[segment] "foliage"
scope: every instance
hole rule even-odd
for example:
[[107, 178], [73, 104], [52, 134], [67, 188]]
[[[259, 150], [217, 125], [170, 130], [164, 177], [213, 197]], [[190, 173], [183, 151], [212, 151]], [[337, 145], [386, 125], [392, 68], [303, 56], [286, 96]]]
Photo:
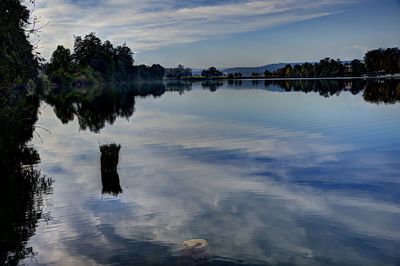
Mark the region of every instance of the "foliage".
[[177, 68], [172, 68], [166, 69], [166, 74], [167, 78], [172, 79], [181, 79], [187, 77], [191, 77], [192, 75], [192, 71], [190, 68], [186, 68], [182, 65], [179, 64]]
[[294, 78], [314, 78], [329, 77], [352, 76], [360, 76], [368, 74], [372, 75], [383, 74], [391, 74], [400, 73], [400, 50], [397, 48], [390, 48], [386, 49], [382, 49], [372, 50], [366, 53], [363, 63], [361, 60], [356, 59], [348, 63], [343, 64], [339, 59], [335, 60], [330, 58], [321, 59], [319, 63], [312, 64], [310, 63], [305, 63], [301, 65], [295, 65], [293, 66], [289, 64], [282, 68], [277, 70], [272, 73], [265, 71], [265, 77]]
[[56, 50], [54, 51], [49, 64], [45, 68], [47, 75], [49, 75], [52, 82], [65, 87], [78, 86], [103, 83], [122, 83], [138, 81], [147, 81], [162, 80], [165, 72], [164, 68], [159, 65], [153, 65], [149, 67], [142, 65], [138, 66], [134, 66], [133, 51], [125, 44], [116, 47], [109, 41], [102, 42], [94, 33], [90, 33], [83, 37], [77, 35], [74, 40], [74, 52], [70, 55], [70, 51], [62, 46], [58, 46]]
[[0, 65], [0, 89], [6, 90], [26, 83], [37, 76], [37, 71], [38, 61], [36, 55], [33, 54], [33, 48], [28, 39], [27, 28], [30, 24], [30, 13], [26, 6], [21, 3], [25, 2], [21, 0], [2, 0], [0, 3]]
[[210, 68], [206, 70], [207, 69], [202, 70], [201, 75], [202, 76], [209, 78], [214, 77], [218, 77], [223, 76], [223, 73], [214, 67], [210, 67]]
[[400, 73], [400, 50], [396, 47], [397, 48], [380, 49], [368, 51], [365, 56], [365, 63], [367, 68], [369, 72], [376, 73], [390, 73], [388, 74]]
[[361, 75], [366, 73], [366, 69], [365, 64], [360, 61], [361, 60], [355, 59], [350, 63], [350, 65], [352, 70], [352, 74], [355, 76], [361, 76]]
[[160, 65], [158, 64], [154, 64], [150, 67], [149, 67], [145, 65], [140, 65], [137, 67], [139, 75], [142, 80], [154, 80], [152, 79], [158, 80], [162, 80], [165, 73], [165, 69]]

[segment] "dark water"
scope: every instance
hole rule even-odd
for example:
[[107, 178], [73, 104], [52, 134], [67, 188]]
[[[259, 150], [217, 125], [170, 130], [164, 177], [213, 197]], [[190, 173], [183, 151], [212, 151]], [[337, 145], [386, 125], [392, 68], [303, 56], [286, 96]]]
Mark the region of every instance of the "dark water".
[[[17, 256], [20, 264], [55, 265], [400, 265], [400, 86], [398, 80], [384, 82], [364, 81], [323, 81], [289, 82], [240, 81], [185, 84], [148, 85], [138, 92], [128, 88], [100, 89], [84, 89], [73, 92], [61, 90], [41, 97], [38, 120], [29, 146], [40, 155], [40, 163], [29, 171], [36, 171], [35, 191], [23, 209], [16, 205], [23, 217], [1, 221], [18, 233], [23, 227], [30, 232], [16, 238], [8, 229], [3, 231], [13, 236], [2, 242], [9, 262]], [[104, 181], [99, 146], [110, 143], [120, 144], [118, 167], [111, 184]], [[208, 240], [208, 250], [198, 257], [182, 252], [182, 240], [203, 239]], [[16, 191], [3, 200], [13, 201]]]

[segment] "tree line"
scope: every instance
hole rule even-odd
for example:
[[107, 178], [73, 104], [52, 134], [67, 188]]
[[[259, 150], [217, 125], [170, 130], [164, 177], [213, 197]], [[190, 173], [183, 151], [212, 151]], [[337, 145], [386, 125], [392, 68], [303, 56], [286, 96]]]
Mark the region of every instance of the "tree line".
[[207, 69], [203, 69], [201, 72], [200, 76], [194, 76], [191, 69], [183, 66], [184, 65], [178, 65], [178, 67], [174, 68], [170, 68], [166, 69], [166, 77], [171, 80], [175, 80], [174, 79], [178, 80], [183, 79], [189, 80], [204, 79], [209, 79], [214, 78], [223, 77], [223, 73], [215, 67], [210, 67]]
[[79, 85], [86, 84], [93, 85], [93, 83], [121, 83], [137, 81], [147, 81], [162, 80], [165, 72], [162, 66], [155, 64], [150, 67], [143, 65], [135, 66], [132, 51], [126, 44], [115, 46], [108, 40], [104, 42], [92, 32], [83, 37], [79, 36], [74, 37], [74, 49], [73, 53], [67, 48], [61, 45], [58, 46], [51, 56], [50, 63], [44, 65], [44, 70], [52, 82], [58, 84]]
[[313, 78], [330, 77], [353, 76], [372, 75], [374, 76], [379, 75], [400, 73], [400, 52], [399, 48], [390, 48], [384, 49], [371, 50], [366, 53], [363, 61], [356, 59], [353, 60], [349, 63], [342, 63], [339, 58], [337, 60], [329, 58], [322, 59], [319, 63], [308, 63], [292, 65], [288, 64], [284, 67], [272, 72], [266, 70], [264, 73], [264, 77], [275, 78]]

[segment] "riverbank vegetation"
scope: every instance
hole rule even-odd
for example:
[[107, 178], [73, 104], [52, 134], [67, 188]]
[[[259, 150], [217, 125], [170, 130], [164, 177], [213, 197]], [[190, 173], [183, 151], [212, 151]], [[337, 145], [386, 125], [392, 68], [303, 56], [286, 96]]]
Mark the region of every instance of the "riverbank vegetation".
[[71, 87], [90, 86], [108, 83], [126, 83], [142, 81], [158, 81], [162, 80], [165, 73], [164, 68], [157, 64], [150, 66], [141, 65], [135, 66], [132, 51], [126, 44], [115, 46], [109, 41], [102, 42], [94, 33], [90, 33], [83, 37], [77, 35], [74, 39], [74, 50], [72, 54], [69, 49], [59, 45], [53, 53], [49, 63], [44, 65], [44, 70], [51, 82], [59, 86]]
[[0, 19], [1, 27], [0, 36], [0, 90], [3, 93], [13, 88], [26, 84], [31, 80], [36, 78], [39, 64], [39, 54], [35, 53], [32, 45], [29, 40], [29, 35], [35, 33], [35, 28], [31, 20], [28, 8], [19, 1], [15, 0], [1, 0]]
[[366, 53], [363, 61], [355, 59], [350, 62], [343, 63], [338, 59], [324, 58], [318, 63], [308, 63], [292, 65], [293, 64], [288, 64], [284, 67], [273, 72], [265, 71], [264, 73], [264, 77], [269, 78], [315, 78], [338, 77], [354, 77], [367, 76], [392, 75], [400, 72], [400, 52], [399, 48], [389, 48], [387, 49], [378, 49], [369, 51]]

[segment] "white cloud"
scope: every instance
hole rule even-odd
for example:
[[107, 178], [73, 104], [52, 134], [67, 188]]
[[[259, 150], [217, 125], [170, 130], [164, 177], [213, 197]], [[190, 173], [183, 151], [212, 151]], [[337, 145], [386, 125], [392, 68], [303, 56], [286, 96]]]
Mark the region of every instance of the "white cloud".
[[172, 0], [168, 1], [148, 1], [142, 0], [130, 1], [126, 0], [120, 1], [104, 1], [94, 4], [86, 3], [78, 5], [64, 0], [42, 0], [37, 3], [36, 15], [40, 17], [43, 23], [49, 22], [48, 26], [40, 33], [41, 40], [40, 49], [47, 58], [59, 43], [72, 48], [73, 35], [83, 35], [94, 31], [101, 37], [117, 43], [127, 42], [136, 51], [150, 50], [173, 44], [190, 43], [211, 38], [257, 30], [294, 22], [311, 19], [332, 14], [339, 11], [347, 1], [319, 0], [320, 1], [303, 0], [299, 1], [293, 0], [280, 1], [276, 0], [263, 1], [259, 0], [247, 0], [242, 2], [226, 3], [215, 5], [195, 5], [179, 6], [179, 1]]

